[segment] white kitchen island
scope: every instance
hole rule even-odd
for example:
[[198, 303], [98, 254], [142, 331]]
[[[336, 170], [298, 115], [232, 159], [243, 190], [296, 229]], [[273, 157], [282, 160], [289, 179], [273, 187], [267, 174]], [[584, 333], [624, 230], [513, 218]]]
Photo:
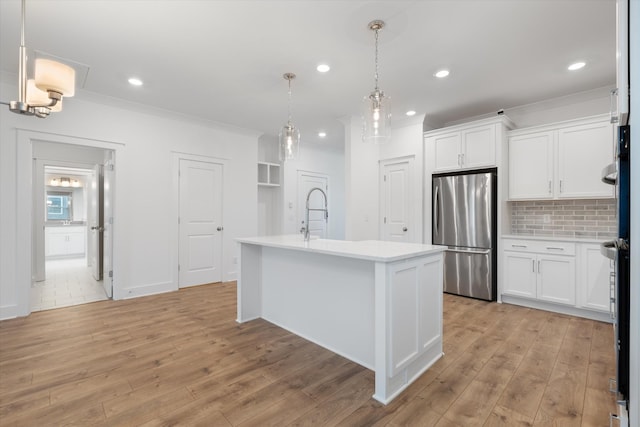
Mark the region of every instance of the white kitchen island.
[[288, 235], [237, 239], [240, 244], [237, 313], [237, 322], [246, 322], [258, 318], [262, 318], [291, 332], [343, 356], [375, 372], [375, 399], [386, 405], [442, 356], [442, 297], [443, 287], [442, 246], [376, 241], [347, 241], [315, 239], [305, 243], [301, 235]]

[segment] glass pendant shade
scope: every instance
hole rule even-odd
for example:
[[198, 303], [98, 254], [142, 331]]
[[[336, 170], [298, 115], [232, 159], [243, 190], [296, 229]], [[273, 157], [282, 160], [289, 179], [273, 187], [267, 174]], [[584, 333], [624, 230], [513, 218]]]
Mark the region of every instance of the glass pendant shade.
[[35, 59], [35, 82], [37, 87], [42, 90], [56, 92], [66, 97], [72, 97], [75, 93], [75, 69], [67, 65], [52, 60], [41, 58]]
[[390, 132], [391, 128], [390, 121], [391, 116], [390, 111], [390, 99], [384, 95], [382, 91], [378, 90], [374, 90], [371, 94], [363, 98], [362, 112], [363, 116], [362, 118], [363, 128], [362, 136], [363, 142], [382, 143], [387, 141], [390, 137]]
[[283, 126], [279, 134], [279, 157], [280, 161], [285, 161], [295, 159], [298, 155], [300, 137], [300, 133], [298, 129], [290, 123]]

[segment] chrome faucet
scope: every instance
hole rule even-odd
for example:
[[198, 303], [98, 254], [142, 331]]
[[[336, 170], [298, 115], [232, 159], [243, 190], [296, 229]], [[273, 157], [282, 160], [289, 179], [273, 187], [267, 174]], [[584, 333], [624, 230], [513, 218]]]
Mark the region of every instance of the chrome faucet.
[[[323, 211], [325, 214], [325, 221], [329, 220], [328, 219], [327, 198], [326, 193], [322, 189], [318, 187], [313, 187], [308, 193], [306, 200], [305, 227], [304, 225], [304, 240], [308, 241], [310, 237], [309, 222], [309, 211]], [[313, 209], [309, 207], [309, 203], [311, 194], [316, 190], [321, 192], [324, 198], [324, 209], [315, 208]]]

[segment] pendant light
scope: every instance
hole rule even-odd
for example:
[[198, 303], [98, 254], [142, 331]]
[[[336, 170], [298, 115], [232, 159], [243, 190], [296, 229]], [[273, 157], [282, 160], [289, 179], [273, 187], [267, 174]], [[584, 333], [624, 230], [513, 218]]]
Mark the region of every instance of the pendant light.
[[373, 91], [363, 99], [363, 135], [362, 133], [363, 142], [370, 142], [379, 143], [386, 142], [390, 137], [390, 110], [389, 99], [378, 86], [378, 38], [379, 32], [385, 25], [384, 21], [378, 20], [374, 20], [368, 24], [368, 28], [374, 32], [375, 36], [375, 87]]
[[297, 157], [299, 148], [300, 134], [299, 130], [292, 124], [291, 117], [291, 80], [295, 79], [296, 75], [292, 73], [284, 73], [283, 78], [288, 81], [288, 119], [287, 124], [283, 126], [279, 134], [279, 155], [280, 161], [285, 161], [294, 159]]
[[65, 64], [45, 58], [37, 58], [34, 62], [34, 79], [27, 79], [27, 56], [25, 44], [25, 0], [22, 0], [21, 21], [21, 42], [19, 50], [19, 86], [18, 101], [0, 102], [9, 106], [10, 111], [23, 115], [45, 118], [52, 112], [56, 112], [62, 110], [62, 97], [73, 97], [75, 89], [75, 69]]

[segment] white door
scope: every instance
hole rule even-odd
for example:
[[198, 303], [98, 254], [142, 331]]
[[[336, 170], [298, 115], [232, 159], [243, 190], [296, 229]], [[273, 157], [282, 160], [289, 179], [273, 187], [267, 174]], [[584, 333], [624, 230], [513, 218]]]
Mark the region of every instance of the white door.
[[222, 255], [222, 165], [211, 163], [180, 159], [179, 168], [179, 288], [222, 281], [221, 267]]
[[509, 154], [509, 198], [514, 199], [544, 199], [553, 197], [553, 132], [538, 132], [530, 134], [510, 137], [508, 144]]
[[114, 221], [113, 214], [113, 206], [115, 187], [115, 176], [114, 151], [106, 151], [105, 156], [106, 157], [103, 169], [103, 181], [102, 185], [103, 193], [103, 230], [102, 235], [103, 239], [102, 248], [103, 249], [102, 256], [103, 286], [107, 297], [113, 298], [113, 225]]
[[412, 159], [407, 159], [400, 161], [385, 161], [381, 163], [381, 217], [381, 239], [387, 241], [410, 242], [412, 241], [415, 225], [412, 220], [413, 202], [411, 191], [412, 173]]
[[537, 267], [538, 279], [538, 284], [537, 295], [538, 299], [575, 306], [575, 258], [549, 255], [539, 255]]
[[[325, 192], [327, 198], [329, 197], [328, 182], [328, 176], [309, 172], [298, 171], [298, 196], [297, 200], [298, 212], [298, 224], [300, 224], [300, 228], [306, 227], [305, 221], [306, 219], [306, 201], [310, 191], [315, 188], [318, 188]], [[325, 209], [325, 199], [322, 192], [316, 190], [311, 193], [309, 200], [309, 227], [310, 235], [326, 239], [328, 230], [329, 211], [327, 216], [321, 209]]]
[[89, 198], [88, 215], [89, 219], [88, 250], [88, 259], [92, 274], [95, 280], [102, 280], [102, 271], [103, 227], [103, 190], [102, 165], [95, 165], [91, 174], [88, 188]]

